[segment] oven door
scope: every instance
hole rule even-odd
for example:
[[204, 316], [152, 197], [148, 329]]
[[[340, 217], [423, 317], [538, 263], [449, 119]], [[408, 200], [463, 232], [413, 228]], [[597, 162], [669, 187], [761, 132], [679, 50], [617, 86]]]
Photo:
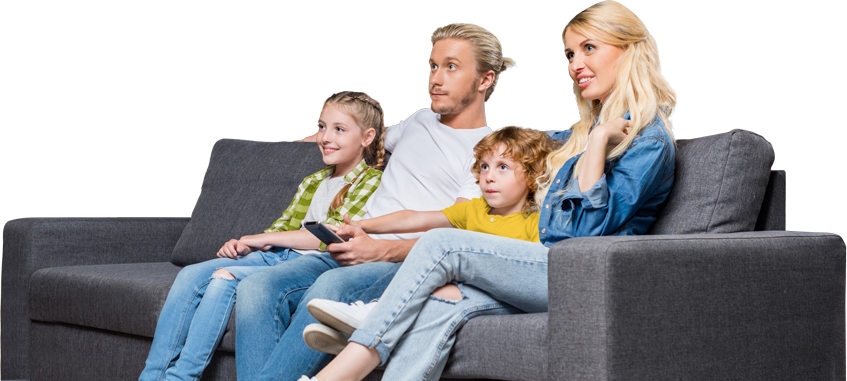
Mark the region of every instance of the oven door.
[[204, 185], [202, 181], [166, 180], [137, 180], [119, 179], [118, 184], [118, 217], [190, 217], [200, 193], [200, 187]]

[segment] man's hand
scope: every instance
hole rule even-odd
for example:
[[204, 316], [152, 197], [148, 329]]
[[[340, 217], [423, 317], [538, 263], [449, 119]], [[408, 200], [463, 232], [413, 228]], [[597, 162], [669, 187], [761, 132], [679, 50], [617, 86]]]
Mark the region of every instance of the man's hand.
[[344, 238], [350, 237], [346, 243], [331, 244], [327, 246], [327, 250], [338, 263], [343, 266], [347, 266], [378, 261], [389, 261], [389, 253], [387, 241], [373, 239], [365, 232], [359, 224], [349, 219], [349, 216], [345, 215], [344, 219], [345, 223], [334, 229], [338, 235]]
[[316, 142], [317, 140], [316, 135], [317, 137], [317, 133], [314, 134], [299, 140], [294, 141], [296, 142]]

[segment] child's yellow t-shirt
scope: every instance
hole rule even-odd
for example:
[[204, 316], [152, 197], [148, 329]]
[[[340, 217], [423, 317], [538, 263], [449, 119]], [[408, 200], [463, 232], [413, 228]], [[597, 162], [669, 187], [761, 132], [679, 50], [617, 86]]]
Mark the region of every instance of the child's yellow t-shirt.
[[539, 213], [535, 212], [526, 217], [520, 212], [504, 216], [492, 215], [488, 214], [491, 208], [482, 196], [466, 202], [455, 204], [442, 211], [453, 226], [460, 229], [484, 233], [533, 242], [540, 242], [538, 227], [539, 219]]

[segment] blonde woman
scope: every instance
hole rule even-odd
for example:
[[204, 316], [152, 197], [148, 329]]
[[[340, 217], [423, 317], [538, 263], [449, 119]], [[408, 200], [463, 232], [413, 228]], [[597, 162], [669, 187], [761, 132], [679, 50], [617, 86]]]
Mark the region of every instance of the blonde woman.
[[[438, 229], [426, 233], [416, 244], [378, 303], [362, 322], [346, 320], [357, 328], [338, 357], [313, 378], [321, 381], [360, 380], [377, 366], [389, 360], [384, 379], [397, 380], [438, 380], [458, 329], [471, 316], [523, 312], [542, 312], [547, 310], [547, 248], [560, 240], [583, 236], [644, 234], [655, 219], [659, 207], [670, 191], [673, 181], [675, 151], [669, 118], [675, 105], [675, 95], [661, 75], [656, 44], [639, 18], [623, 5], [612, 1], [605, 1], [588, 8], [573, 18], [564, 29], [563, 39], [581, 119], [568, 130], [550, 134], [564, 142], [564, 146], [548, 155], [546, 172], [540, 177], [536, 200], [540, 208], [539, 230], [540, 244], [453, 229]], [[352, 316], [342, 305], [336, 314]]]

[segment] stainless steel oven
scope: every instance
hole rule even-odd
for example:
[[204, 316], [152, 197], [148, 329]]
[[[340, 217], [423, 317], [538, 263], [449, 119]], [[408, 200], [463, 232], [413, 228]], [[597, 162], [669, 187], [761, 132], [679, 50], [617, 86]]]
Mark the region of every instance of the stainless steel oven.
[[190, 217], [198, 198], [209, 163], [209, 155], [118, 155], [118, 217]]

